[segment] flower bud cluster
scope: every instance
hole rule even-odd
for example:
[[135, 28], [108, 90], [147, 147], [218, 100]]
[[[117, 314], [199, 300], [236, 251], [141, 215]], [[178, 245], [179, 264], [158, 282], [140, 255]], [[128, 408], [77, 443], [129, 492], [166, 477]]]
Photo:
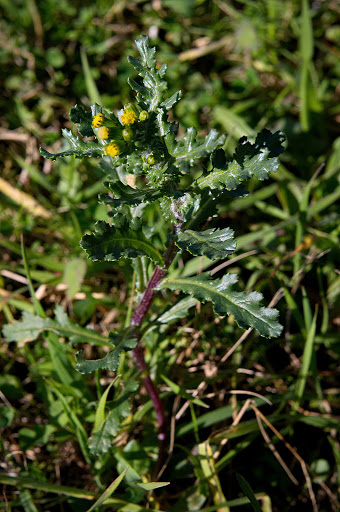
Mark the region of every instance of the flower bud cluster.
[[[109, 119], [101, 112], [95, 114], [92, 120], [92, 127], [98, 139], [104, 143], [104, 153], [109, 156], [114, 157], [126, 151], [129, 142], [134, 142], [136, 146], [139, 141], [135, 141], [136, 131], [132, 125], [145, 122], [149, 117], [147, 110], [140, 110], [140, 108], [131, 103], [127, 103], [122, 110], [118, 111], [118, 120], [116, 117], [116, 122]], [[119, 123], [125, 128], [123, 129], [119, 127]], [[138, 127], [137, 129], [137, 138], [138, 136]]]

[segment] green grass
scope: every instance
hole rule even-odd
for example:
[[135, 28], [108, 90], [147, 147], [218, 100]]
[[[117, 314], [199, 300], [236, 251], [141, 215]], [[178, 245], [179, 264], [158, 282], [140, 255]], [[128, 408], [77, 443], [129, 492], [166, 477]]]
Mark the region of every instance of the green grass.
[[[2, 1], [0, 69], [4, 92], [0, 101], [1, 118], [0, 243], [0, 325], [20, 319], [24, 311], [52, 324], [16, 344], [3, 338], [0, 350], [0, 438], [1, 464], [0, 477], [6, 499], [0, 505], [0, 510], [48, 511], [88, 511], [100, 496], [110, 496], [97, 510], [141, 510], [179, 511], [252, 510], [248, 497], [255, 495], [263, 512], [298, 512], [309, 510], [337, 511], [336, 486], [340, 474], [339, 449], [334, 433], [339, 406], [335, 373], [338, 355], [340, 280], [337, 268], [339, 257], [339, 102], [337, 86], [340, 78], [337, 5], [294, 0], [163, 2], [134, 1], [83, 3], [30, 1], [17, 6], [6, 0]], [[94, 221], [106, 219], [106, 206], [97, 204], [97, 195], [104, 190], [102, 171], [92, 162], [68, 159], [51, 164], [41, 159], [36, 149], [41, 145], [58, 152], [60, 128], [71, 128], [66, 114], [75, 102], [87, 106], [99, 96], [108, 108], [118, 109], [133, 96], [125, 81], [133, 40], [143, 33], [155, 34], [160, 60], [168, 62], [170, 89], [186, 92], [175, 113], [184, 126], [196, 126], [204, 135], [211, 126], [228, 132], [226, 148], [231, 155], [238, 139], [265, 127], [283, 130], [289, 140], [279, 170], [263, 188], [252, 183], [252, 194], [221, 209], [220, 228], [232, 226], [238, 238], [236, 257], [252, 250], [251, 256], [229, 261], [228, 270], [241, 275], [243, 288], [263, 292], [268, 302], [281, 287], [285, 293], [277, 305], [285, 332], [280, 339], [269, 341], [250, 333], [229, 359], [220, 361], [242, 334], [235, 323], [216, 320], [207, 304], [190, 308], [188, 318], [167, 325], [155, 323], [164, 299], [159, 295], [154, 306], [155, 324], [143, 334], [147, 360], [172, 420], [171, 457], [159, 480], [171, 483], [150, 493], [157, 450], [155, 420], [149, 398], [137, 383], [128, 390], [130, 408], [117, 429], [107, 433], [111, 453], [92, 457], [87, 443], [109, 411], [125, 398], [123, 382], [138, 376], [127, 354], [116, 374], [106, 372], [86, 377], [76, 372], [74, 354], [80, 341], [86, 342], [86, 359], [103, 357], [107, 333], [124, 325], [149, 269], [144, 261], [132, 280], [132, 269], [122, 264], [88, 262], [77, 241], [93, 228]], [[311, 481], [308, 485], [300, 461], [266, 423], [262, 422], [275, 449], [299, 483], [294, 485], [262, 436], [256, 414], [249, 404], [241, 418], [236, 418], [248, 398], [253, 398], [258, 409], [304, 461]], [[207, 268], [203, 258], [180, 262], [187, 277]], [[64, 331], [58, 337], [52, 322], [64, 323]], [[157, 222], [158, 212], [150, 208], [149, 225]], [[72, 323], [66, 326], [63, 311], [68, 313]]]

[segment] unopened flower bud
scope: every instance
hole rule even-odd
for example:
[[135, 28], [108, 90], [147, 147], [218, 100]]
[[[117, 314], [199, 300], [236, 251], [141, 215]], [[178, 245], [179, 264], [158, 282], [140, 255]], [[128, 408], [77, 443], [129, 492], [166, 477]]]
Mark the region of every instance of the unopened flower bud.
[[139, 120], [142, 121], [146, 121], [148, 119], [149, 115], [147, 111], [145, 110], [144, 110], [140, 112], [139, 116]]
[[151, 153], [147, 158], [147, 162], [149, 165], [153, 165], [157, 162], [156, 161], [153, 154]]
[[131, 128], [125, 128], [122, 132], [123, 139], [128, 142], [133, 140], [133, 132]]

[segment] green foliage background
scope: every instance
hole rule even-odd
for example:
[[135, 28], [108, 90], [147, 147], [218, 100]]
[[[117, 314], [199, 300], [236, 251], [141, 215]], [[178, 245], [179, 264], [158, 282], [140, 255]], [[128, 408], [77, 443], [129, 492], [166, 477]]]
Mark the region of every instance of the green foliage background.
[[[311, 511], [311, 488], [319, 511], [337, 510], [336, 487], [339, 480], [339, 449], [334, 433], [339, 405], [335, 372], [339, 348], [339, 197], [340, 138], [339, 131], [340, 26], [338, 2], [311, 2], [294, 0], [224, 1], [99, 1], [92, 3], [48, 0], [44, 2], [0, 0], [1, 157], [0, 202], [0, 324], [34, 313], [19, 239], [23, 232], [31, 280], [47, 317], [16, 344], [3, 338], [0, 353], [1, 482], [5, 485], [3, 510], [88, 510], [94, 497], [98, 497], [127, 465], [130, 471], [102, 510], [144, 510], [144, 506], [165, 511], [251, 509], [235, 475], [240, 472], [262, 498], [263, 511]], [[86, 377], [75, 371], [75, 344], [86, 341], [85, 357], [93, 360], [105, 354], [105, 337], [110, 330], [124, 327], [132, 287], [131, 268], [124, 262], [89, 262], [78, 241], [99, 220], [106, 220], [107, 205], [98, 205], [97, 195], [104, 192], [103, 175], [95, 160], [67, 159], [53, 163], [40, 157], [38, 146], [61, 152], [60, 130], [72, 128], [67, 113], [76, 102], [88, 108], [95, 100], [116, 111], [134, 96], [126, 81], [131, 69], [126, 56], [137, 55], [132, 42], [141, 34], [149, 35], [160, 62], [168, 63], [169, 91], [182, 90], [183, 98], [174, 109], [174, 116], [186, 128], [193, 126], [204, 136], [212, 127], [227, 134], [225, 149], [231, 155], [241, 135], [253, 136], [262, 129], [282, 130], [289, 141], [278, 171], [267, 184], [252, 183], [249, 196], [233, 200], [229, 210], [220, 210], [220, 229], [231, 226], [237, 237], [237, 257], [229, 265], [246, 290], [263, 292], [268, 302], [281, 287], [283, 296], [277, 305], [285, 330], [280, 339], [270, 341], [251, 334], [229, 359], [222, 359], [242, 333], [235, 323], [216, 320], [209, 305], [197, 305], [193, 299], [185, 299], [180, 313], [171, 310], [156, 318], [164, 300], [161, 294], [154, 307], [156, 328], [145, 334], [146, 357], [174, 422], [174, 453], [162, 478], [172, 483], [149, 496], [138, 483], [150, 483], [157, 446], [150, 402], [135, 381], [136, 373], [127, 356], [118, 369], [124, 375], [109, 389], [114, 374], [108, 372]], [[311, 468], [309, 483], [298, 461], [269, 428], [266, 433], [298, 482], [295, 486], [263, 439], [254, 411], [250, 408], [237, 426], [230, 426], [251, 391], [267, 397], [273, 406], [256, 397], [256, 405]], [[189, 262], [181, 260], [186, 277], [208, 269], [209, 260], [201, 255]], [[103, 442], [110, 444], [115, 438], [110, 452], [93, 459], [89, 450]], [[209, 439], [213, 451], [222, 450], [213, 462], [202, 453], [202, 443]], [[158, 209], [149, 208], [149, 229], [160, 223]], [[54, 335], [53, 322], [64, 325], [64, 339]], [[138, 271], [137, 293], [149, 268]], [[105, 420], [99, 441], [98, 425]]]

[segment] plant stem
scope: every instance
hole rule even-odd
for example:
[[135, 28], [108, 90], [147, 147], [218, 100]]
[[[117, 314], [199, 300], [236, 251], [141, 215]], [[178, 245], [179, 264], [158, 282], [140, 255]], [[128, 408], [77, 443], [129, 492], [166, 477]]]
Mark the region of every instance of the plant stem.
[[[156, 476], [162, 468], [166, 454], [166, 430], [167, 432], [166, 418], [163, 405], [155, 385], [151, 378], [145, 360], [143, 350], [138, 341], [137, 345], [132, 351], [132, 356], [141, 375], [142, 381], [149, 395], [154, 407], [158, 424], [158, 434], [159, 446], [158, 459], [156, 469]], [[139, 329], [157, 293], [156, 287], [160, 284], [173, 260], [178, 250], [172, 238], [164, 255], [165, 268], [156, 266], [139, 303], [135, 310], [129, 325]], [[179, 223], [174, 225], [173, 232], [177, 233], [182, 226], [182, 218]], [[139, 331], [136, 336], [139, 337]]]
[[[158, 452], [158, 458], [155, 473], [156, 477], [162, 467], [166, 457], [166, 418], [163, 405], [155, 385], [151, 378], [145, 361], [143, 349], [138, 341], [137, 345], [132, 351], [132, 356], [141, 375], [142, 381], [151, 399], [155, 411], [158, 424], [158, 439], [159, 443]], [[133, 315], [130, 324], [131, 326], [140, 327], [148, 310], [152, 303], [157, 292], [154, 288], [158, 285], [166, 274], [166, 270], [156, 266], [142, 297], [142, 298]]]
[[166, 270], [156, 266], [156, 267], [153, 273], [143, 294], [142, 298], [133, 315], [130, 324], [131, 326], [140, 327], [148, 310], [152, 303], [157, 292], [154, 288], [158, 286], [158, 285], [166, 274]]

